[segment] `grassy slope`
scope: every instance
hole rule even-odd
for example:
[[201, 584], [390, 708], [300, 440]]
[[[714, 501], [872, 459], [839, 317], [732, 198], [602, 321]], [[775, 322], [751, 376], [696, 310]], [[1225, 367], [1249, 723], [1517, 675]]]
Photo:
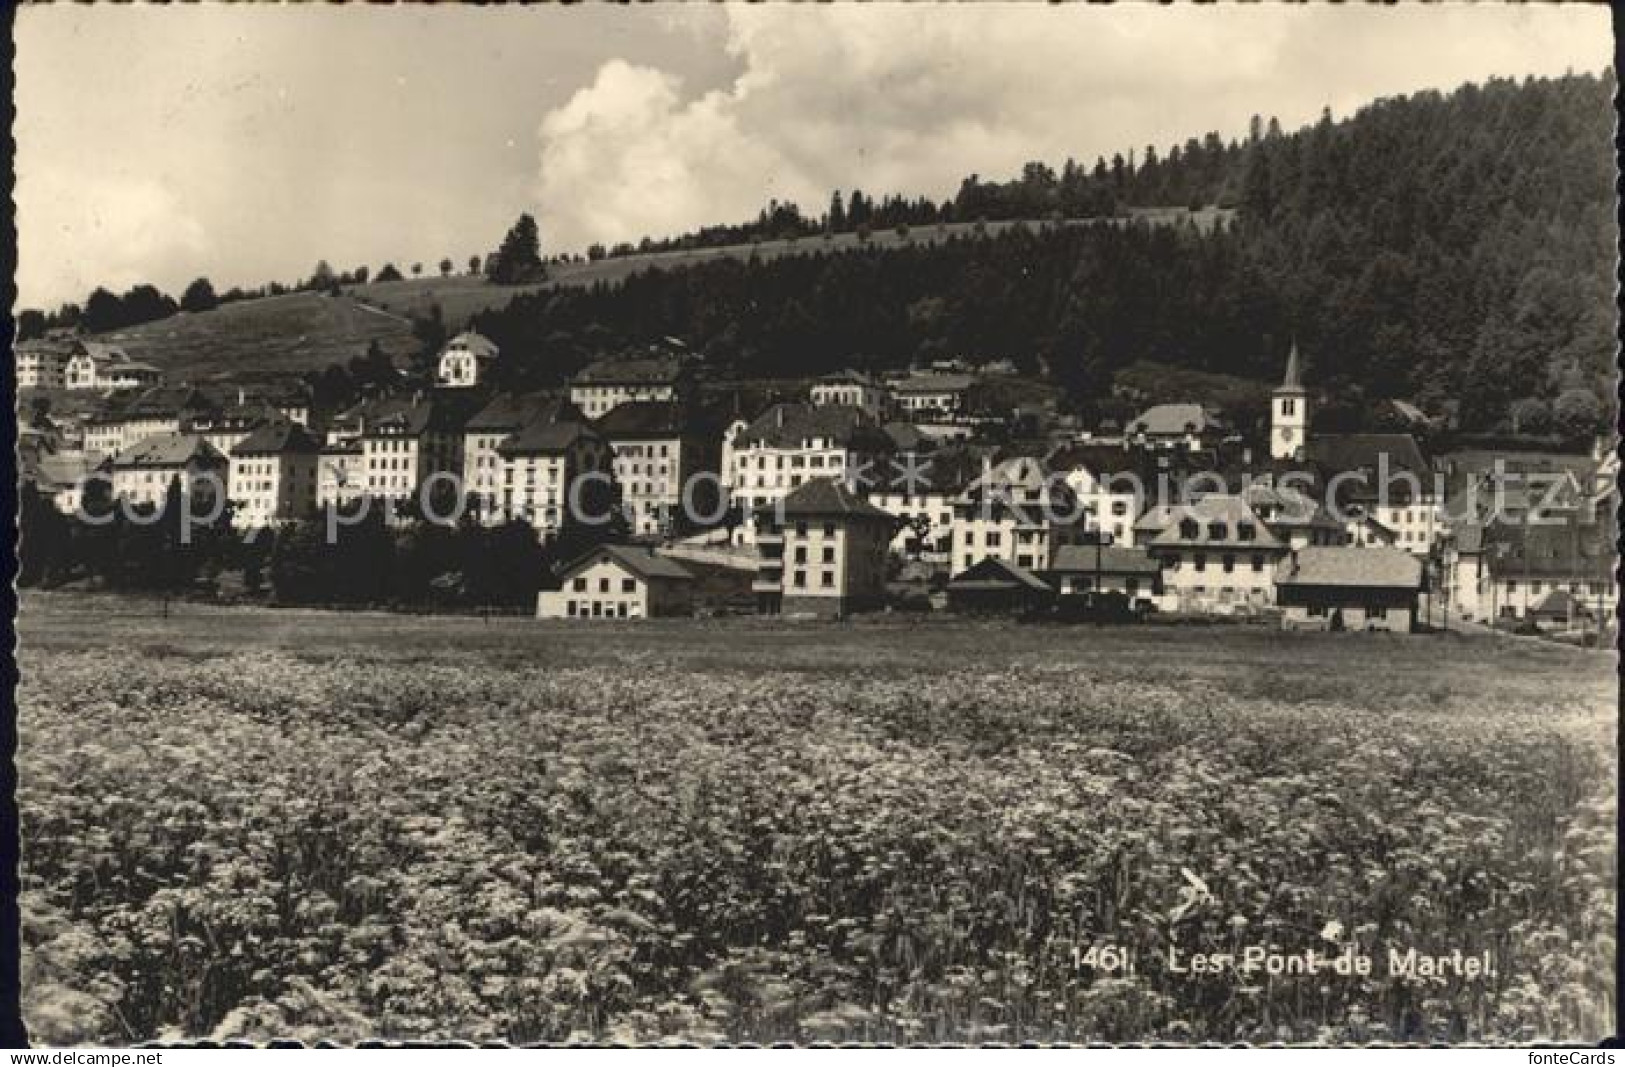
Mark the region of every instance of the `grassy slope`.
[[186, 314], [105, 335], [102, 339], [123, 346], [132, 356], [162, 368], [172, 381], [247, 381], [319, 368], [363, 354], [371, 341], [376, 340], [391, 354], [406, 353], [414, 344], [408, 321], [361, 305], [353, 299], [303, 292], [233, 303], [201, 314]]

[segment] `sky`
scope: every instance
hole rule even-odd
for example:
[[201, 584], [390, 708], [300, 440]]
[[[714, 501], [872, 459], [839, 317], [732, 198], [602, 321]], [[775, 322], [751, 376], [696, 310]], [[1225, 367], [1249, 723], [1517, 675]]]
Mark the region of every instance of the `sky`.
[[22, 7], [15, 20], [20, 304], [51, 308], [101, 285], [119, 290], [146, 280], [174, 294], [204, 274], [220, 288], [305, 277], [320, 258], [338, 267], [454, 263], [493, 249], [520, 211], [536, 215], [547, 254], [751, 218], [772, 197], [821, 212], [834, 189], [950, 197], [965, 174], [1012, 177], [1028, 159], [1060, 163], [1181, 142], [1210, 130], [1241, 137], [1252, 114], [1275, 115], [1290, 130], [1330, 107], [1337, 118], [1378, 97], [1496, 77], [1602, 71], [1613, 54], [1608, 9], [1599, 5], [1254, 6], [1044, 5], [640, 5], [496, 7], [333, 5], [50, 5]]

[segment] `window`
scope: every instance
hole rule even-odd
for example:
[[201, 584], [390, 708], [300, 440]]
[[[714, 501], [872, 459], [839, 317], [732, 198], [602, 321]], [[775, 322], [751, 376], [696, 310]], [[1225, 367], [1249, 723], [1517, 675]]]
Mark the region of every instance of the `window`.
[[618, 604], [616, 613], [619, 618], [627, 618], [627, 604], [623, 601]]
[[572, 583], [574, 591], [583, 592], [587, 591], [587, 579], [584, 577], [576, 577]]
[[1322, 604], [1310, 604], [1307, 609], [1307, 613], [1313, 617], [1324, 617], [1327, 613], [1326, 605]]
[[825, 546], [822, 551], [822, 563], [831, 564], [835, 562], [835, 551], [834, 546]]
[[1226, 553], [1222, 558], [1223, 571], [1226, 573], [1232, 573], [1235, 568], [1235, 555]]
[[1263, 555], [1254, 553], [1251, 558], [1251, 567], [1254, 572], [1262, 572], [1264, 568], [1265, 559]]
[[610, 590], [610, 580], [606, 577], [601, 577], [599, 580], [599, 592], [604, 593], [608, 593]]
[[632, 578], [626, 578], [622, 580], [622, 592], [625, 594], [632, 594], [636, 592], [636, 580]]
[[1180, 535], [1183, 540], [1194, 540], [1199, 536], [1200, 532], [1199, 524], [1194, 520], [1181, 520], [1180, 527]]
[[795, 550], [795, 556], [794, 561], [799, 564], [803, 564], [807, 562], [807, 550], [806, 546], [797, 546]]
[[795, 525], [795, 532], [798, 537], [806, 537], [808, 532], [808, 527], [806, 521], [798, 521]]
[[1509, 580], [1506, 584], [1508, 593], [1513, 593], [1517, 591], [1518, 586], [1516, 581]]
[[991, 531], [986, 534], [986, 541], [987, 547], [992, 548], [1000, 547], [1000, 533], [996, 531]]
[[1537, 594], [1541, 593], [1543, 587], [1541, 581], [1533, 581], [1530, 585], [1530, 594]]
[[1251, 541], [1255, 539], [1256, 535], [1256, 528], [1254, 524], [1246, 522], [1238, 524], [1237, 531], [1238, 539], [1244, 541]]
[[1226, 524], [1222, 522], [1211, 522], [1208, 526], [1208, 537], [1213, 540], [1223, 540], [1227, 537], [1228, 531]]
[[1195, 553], [1193, 561], [1194, 571], [1201, 572], [1205, 571], [1206, 557], [1204, 553]]
[[821, 584], [823, 588], [833, 588], [835, 584], [835, 576], [833, 571], [826, 570], [821, 573]]
[[1017, 558], [1017, 566], [1025, 568], [1029, 568], [1033, 566], [1032, 557], [1030, 554], [1020, 554]]
[[577, 612], [577, 603], [573, 598], [566, 603], [566, 612], [567, 616], [572, 617], [576, 616]]
[[806, 588], [806, 572], [801, 570], [796, 570], [793, 574], [793, 583], [796, 588]]
[[836, 525], [832, 522], [826, 522], [823, 527], [823, 533], [825, 537], [834, 537], [836, 532]]
[[1137, 577], [1131, 577], [1126, 578], [1126, 592], [1131, 595], [1137, 594], [1139, 590], [1139, 581]]

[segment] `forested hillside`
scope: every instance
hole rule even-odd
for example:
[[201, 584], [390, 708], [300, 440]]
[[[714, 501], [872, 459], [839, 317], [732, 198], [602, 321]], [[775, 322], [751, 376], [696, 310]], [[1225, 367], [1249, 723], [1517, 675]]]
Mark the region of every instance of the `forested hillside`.
[[537, 292], [476, 320], [510, 355], [499, 372], [513, 385], [556, 382], [604, 345], [677, 335], [724, 367], [756, 377], [814, 373], [843, 366], [894, 367], [934, 354], [1003, 358], [1048, 375], [1085, 405], [1108, 391], [1114, 372], [1143, 360], [1262, 379], [1278, 375], [1289, 338], [1298, 338], [1313, 386], [1332, 392], [1351, 409], [1380, 396], [1412, 397], [1434, 411], [1458, 401], [1464, 429], [1563, 422], [1601, 422], [1610, 399], [1615, 341], [1611, 73], [1549, 80], [1504, 81], [1377, 102], [1342, 122], [1329, 117], [1290, 135], [1260, 122], [1238, 146], [1212, 144], [1089, 173], [1065, 167], [1059, 176], [1031, 166], [1012, 184], [969, 182], [960, 197], [974, 214], [1049, 217], [1101, 181], [1112, 185], [1115, 202], [1238, 202], [1239, 219], [1208, 234], [1180, 226], [1022, 227], [920, 247], [708, 263], [636, 273], [618, 284]]

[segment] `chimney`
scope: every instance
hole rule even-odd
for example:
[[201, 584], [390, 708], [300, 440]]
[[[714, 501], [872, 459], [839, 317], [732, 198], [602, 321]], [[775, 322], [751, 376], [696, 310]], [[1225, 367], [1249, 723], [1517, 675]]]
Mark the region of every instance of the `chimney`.
[[785, 418], [785, 410], [782, 404], [776, 408], [776, 422], [778, 427], [781, 428], [784, 426]]
[[1252, 465], [1252, 450], [1250, 446], [1243, 449], [1243, 460], [1244, 466], [1250, 469]]
[[246, 390], [241, 386], [239, 386], [237, 392], [237, 404], [241, 406], [246, 404]]

